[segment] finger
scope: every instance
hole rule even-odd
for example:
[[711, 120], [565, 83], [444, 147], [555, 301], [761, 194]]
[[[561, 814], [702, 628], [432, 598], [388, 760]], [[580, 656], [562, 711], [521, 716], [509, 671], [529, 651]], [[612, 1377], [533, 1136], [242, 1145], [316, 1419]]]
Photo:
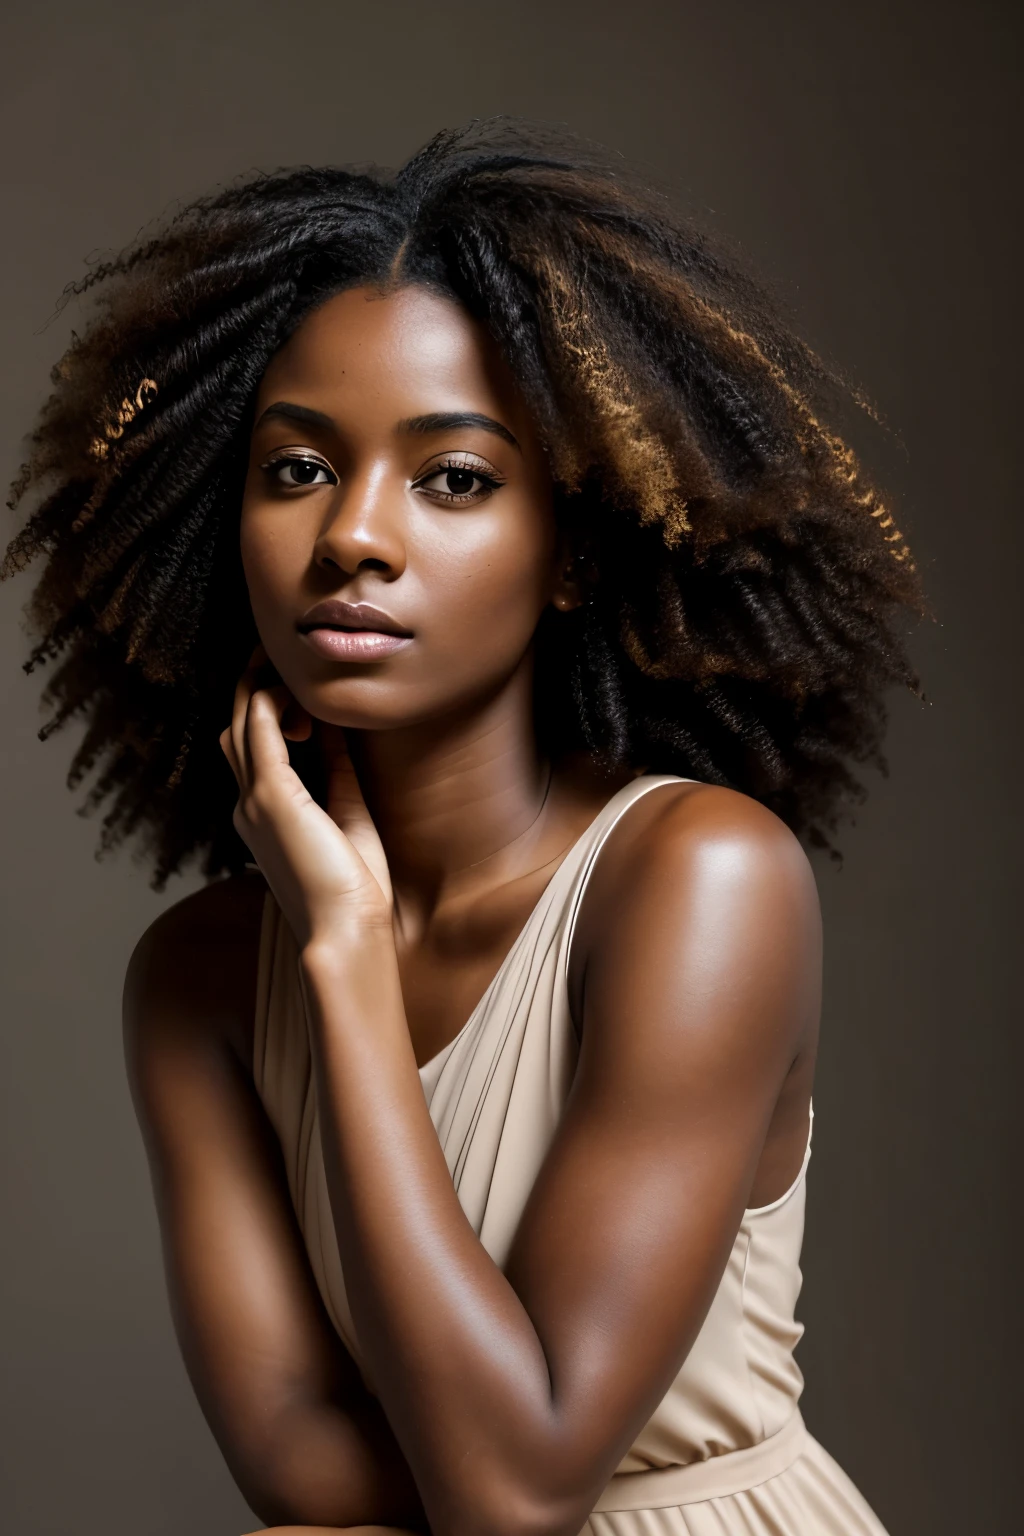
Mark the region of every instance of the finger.
[[340, 826], [349, 820], [357, 821], [364, 818], [369, 820], [369, 816], [351, 757], [342, 731], [335, 729], [330, 734], [330, 746], [324, 749], [329, 752], [329, 768], [327, 790], [328, 810]]
[[241, 788], [240, 770], [236, 760], [230, 725], [219, 734], [219, 744], [239, 786]]
[[329, 772], [327, 792], [327, 810], [332, 819], [344, 832], [372, 874], [386, 897], [391, 900], [391, 883], [387, 862], [378, 833], [366, 804], [343, 732], [340, 728], [328, 728], [329, 754]]
[[255, 680], [255, 669], [249, 666], [241, 675], [236, 685], [234, 693], [231, 722], [229, 727], [239, 780], [241, 793], [245, 793], [251, 781], [251, 772], [246, 737], [246, 723], [249, 704]]
[[326, 808], [333, 821], [350, 835], [364, 825], [372, 825], [343, 731], [336, 727], [323, 728], [324, 750], [327, 756], [328, 771], [326, 791]]
[[249, 700], [246, 729], [246, 738], [253, 779], [275, 766], [290, 765], [288, 750], [281, 728], [281, 720], [292, 699], [290, 692], [284, 684], [254, 689]]
[[260, 643], [254, 649], [245, 668], [236, 685], [234, 696], [230, 729], [237, 768], [236, 773], [239, 778], [240, 791], [244, 793], [251, 784], [253, 772], [247, 739], [247, 718], [252, 695], [259, 685], [260, 674], [266, 670], [269, 660], [265, 647]]

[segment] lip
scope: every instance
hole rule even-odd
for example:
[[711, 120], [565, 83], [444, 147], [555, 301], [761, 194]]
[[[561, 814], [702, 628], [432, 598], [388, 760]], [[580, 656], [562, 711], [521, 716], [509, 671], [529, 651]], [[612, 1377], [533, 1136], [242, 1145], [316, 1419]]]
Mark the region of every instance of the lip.
[[411, 642], [411, 637], [387, 634], [377, 631], [347, 631], [319, 627], [302, 633], [302, 639], [316, 652], [331, 659], [345, 661], [371, 661], [383, 659], [407, 647]]
[[299, 620], [298, 628], [302, 631], [321, 626], [340, 628], [351, 631], [374, 632], [410, 638], [413, 633], [384, 611], [366, 603], [350, 603], [337, 599], [329, 599], [316, 604]]
[[304, 641], [319, 654], [334, 660], [349, 661], [370, 661], [383, 659], [406, 647], [411, 642], [412, 632], [404, 628], [391, 616], [370, 604], [354, 604], [331, 598], [316, 605], [298, 622], [297, 627]]

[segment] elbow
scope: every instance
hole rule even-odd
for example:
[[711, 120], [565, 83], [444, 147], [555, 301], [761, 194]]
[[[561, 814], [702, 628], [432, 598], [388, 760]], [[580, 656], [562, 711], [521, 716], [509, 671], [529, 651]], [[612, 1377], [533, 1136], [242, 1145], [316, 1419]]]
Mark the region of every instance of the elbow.
[[267, 1528], [309, 1523], [305, 1520], [305, 1512], [300, 1506], [301, 1501], [295, 1499], [293, 1490], [276, 1478], [269, 1467], [256, 1468], [249, 1466], [242, 1468], [228, 1464], [232, 1477], [242, 1498], [254, 1516]]
[[521, 1518], [507, 1524], [501, 1536], [577, 1536], [586, 1524], [597, 1495], [592, 1499], [568, 1498], [537, 1503], [521, 1513]]
[[[587, 1521], [592, 1505], [582, 1504], [577, 1501], [564, 1501], [513, 1507], [506, 1506], [488, 1511], [474, 1510], [457, 1523], [453, 1522], [445, 1536], [578, 1536]], [[432, 1536], [442, 1536], [437, 1527], [431, 1525]]]
[[240, 1493], [254, 1514], [269, 1528], [341, 1530], [358, 1527], [389, 1529], [396, 1534], [420, 1530], [427, 1536], [427, 1523], [411, 1474], [402, 1475], [402, 1468], [393, 1464], [379, 1465], [356, 1453], [350, 1444], [323, 1444], [305, 1423], [293, 1433], [279, 1425], [276, 1435], [261, 1439], [261, 1454], [247, 1457], [243, 1466], [229, 1460], [229, 1468]]
[[308, 1476], [315, 1468], [296, 1469], [292, 1447], [279, 1435], [260, 1440], [258, 1444], [246, 1446], [244, 1453], [236, 1446], [220, 1445], [231, 1476], [241, 1496], [254, 1515], [268, 1528], [353, 1523], [336, 1519], [337, 1511], [332, 1509], [330, 1522], [324, 1519], [323, 1498], [316, 1498], [318, 1478]]
[[267, 1528], [287, 1530], [312, 1527], [318, 1530], [335, 1529], [342, 1531], [355, 1524], [363, 1524], [362, 1520], [353, 1521], [348, 1512], [340, 1509], [334, 1504], [311, 1496], [309, 1491], [261, 1475], [245, 1480], [235, 1477], [236, 1486], [252, 1514]]
[[579, 1536], [601, 1491], [591, 1489], [556, 1492], [510, 1479], [487, 1478], [481, 1485], [472, 1486], [472, 1480], [463, 1478], [440, 1508], [428, 1509], [431, 1536]]

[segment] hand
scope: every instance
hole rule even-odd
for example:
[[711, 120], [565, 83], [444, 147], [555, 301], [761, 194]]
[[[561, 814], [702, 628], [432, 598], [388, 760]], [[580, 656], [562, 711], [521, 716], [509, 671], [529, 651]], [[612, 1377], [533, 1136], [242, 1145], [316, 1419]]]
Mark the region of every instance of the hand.
[[314, 722], [283, 683], [260, 687], [257, 677], [268, 662], [263, 645], [256, 648], [236, 688], [232, 721], [218, 739], [240, 788], [232, 823], [251, 851], [302, 949], [335, 934], [342, 926], [391, 924], [392, 893], [384, 852], [364, 802], [340, 727], [325, 727], [330, 748], [327, 811], [316, 803], [289, 762], [285, 733], [291, 739], [308, 739]]
[[263, 1529], [257, 1532], [247, 1533], [247, 1536], [423, 1536], [423, 1533], [396, 1527], [372, 1525], [342, 1527], [300, 1526], [291, 1525]]
[[341, 1527], [301, 1526], [290, 1525], [263, 1529], [257, 1532], [248, 1533], [248, 1536], [423, 1536], [423, 1532], [416, 1532], [403, 1528], [375, 1525]]

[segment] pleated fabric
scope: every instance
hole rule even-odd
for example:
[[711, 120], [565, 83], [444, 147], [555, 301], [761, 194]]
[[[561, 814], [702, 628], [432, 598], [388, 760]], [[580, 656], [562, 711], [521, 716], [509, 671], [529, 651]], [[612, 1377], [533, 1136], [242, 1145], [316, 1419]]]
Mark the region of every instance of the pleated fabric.
[[[745, 1212], [726, 1267], [703, 1327], [669, 1391], [617, 1468], [584, 1529], [593, 1536], [886, 1536], [875, 1515], [846, 1475], [806, 1430], [797, 1406], [804, 1381], [792, 1353], [804, 1330], [795, 1319], [811, 1129], [798, 1179], [779, 1201]], [[493, 1261], [503, 1266], [528, 1196], [549, 1147], [572, 1081], [579, 1048], [568, 1006], [568, 956], [577, 910], [596, 857], [615, 824], [637, 799], [678, 776], [644, 774], [616, 793], [565, 856], [477, 1007], [452, 1041], [419, 1070], [425, 1096], [461, 1206]], [[374, 1387], [351, 1318], [329, 1203], [295, 940], [269, 890], [262, 917], [253, 1062], [255, 1085], [281, 1145], [292, 1199], [311, 1267], [329, 1316], [372, 1392]]]

